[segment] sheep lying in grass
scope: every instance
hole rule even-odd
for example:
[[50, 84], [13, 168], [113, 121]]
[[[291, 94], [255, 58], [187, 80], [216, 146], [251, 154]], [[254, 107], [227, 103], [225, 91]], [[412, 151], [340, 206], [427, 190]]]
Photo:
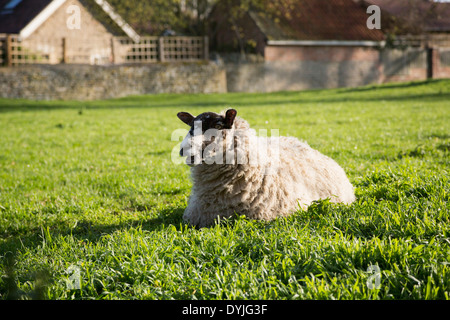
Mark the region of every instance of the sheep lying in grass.
[[279, 216], [287, 215], [301, 208], [305, 209], [315, 200], [328, 198], [333, 202], [352, 203], [355, 199], [353, 188], [344, 171], [335, 161], [313, 149], [307, 144], [293, 137], [258, 137], [246, 121], [236, 116], [236, 110], [230, 109], [220, 114], [209, 112], [203, 113], [195, 117], [185, 112], [181, 112], [176, 116], [192, 128], [181, 144], [180, 156], [186, 156], [186, 163], [191, 166], [191, 173], [193, 187], [183, 219], [193, 225], [200, 227], [210, 226], [219, 218], [229, 217], [235, 214], [242, 214], [252, 219], [271, 220]]

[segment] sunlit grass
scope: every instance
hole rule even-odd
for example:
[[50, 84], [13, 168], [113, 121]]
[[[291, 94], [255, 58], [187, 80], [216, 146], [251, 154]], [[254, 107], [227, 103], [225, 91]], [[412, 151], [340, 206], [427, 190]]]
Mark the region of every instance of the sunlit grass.
[[[448, 299], [450, 294], [450, 223], [449, 214], [450, 80], [435, 81], [344, 89], [260, 94], [160, 95], [87, 102], [0, 100], [0, 298], [96, 299]], [[289, 217], [269, 222], [260, 222], [239, 218], [208, 229], [195, 229], [184, 224], [181, 219], [191, 188], [188, 167], [171, 162], [171, 152], [178, 142], [170, 140], [172, 131], [184, 126], [176, 117], [177, 111], [188, 111], [194, 114], [206, 111], [219, 111], [231, 106], [256, 129], [280, 129], [280, 134], [298, 137], [342, 165], [356, 189], [357, 201], [350, 206], [336, 205], [322, 201]], [[380, 287], [375, 290], [366, 284], [371, 279], [370, 266], [379, 266]], [[74, 270], [79, 270], [80, 289], [72, 289]]]

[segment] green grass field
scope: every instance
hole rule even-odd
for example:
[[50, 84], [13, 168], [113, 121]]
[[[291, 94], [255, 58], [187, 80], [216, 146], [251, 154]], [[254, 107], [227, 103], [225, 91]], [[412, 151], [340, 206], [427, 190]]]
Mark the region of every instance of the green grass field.
[[[345, 89], [259, 94], [162, 95], [132, 97], [103, 101], [81, 102], [42, 102], [0, 99], [0, 299], [407, 299], [450, 299], [449, 151], [450, 147], [450, 80], [429, 81]], [[182, 222], [182, 215], [190, 192], [189, 167], [172, 163], [171, 151], [179, 142], [170, 140], [173, 130], [186, 127], [175, 115], [179, 110], [195, 114], [207, 111], [220, 111], [231, 106], [256, 129], [279, 129], [281, 135], [296, 136], [337, 161], [345, 170], [356, 189], [357, 201], [350, 206], [318, 202], [305, 211], [270, 222], [257, 222], [240, 217], [206, 229], [194, 229]]]

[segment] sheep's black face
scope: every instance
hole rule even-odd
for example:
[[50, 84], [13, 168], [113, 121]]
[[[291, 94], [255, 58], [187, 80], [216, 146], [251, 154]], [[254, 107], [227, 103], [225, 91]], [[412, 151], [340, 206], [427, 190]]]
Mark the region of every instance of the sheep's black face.
[[237, 113], [235, 109], [229, 109], [224, 116], [211, 112], [206, 112], [195, 117], [186, 112], [180, 112], [177, 114], [178, 118], [191, 127], [188, 134], [181, 144], [180, 152], [180, 156], [185, 156], [189, 158], [185, 162], [189, 165], [195, 164], [195, 158], [196, 154], [203, 163], [204, 157], [204, 151], [206, 147], [212, 143], [217, 135], [217, 130], [231, 129]]

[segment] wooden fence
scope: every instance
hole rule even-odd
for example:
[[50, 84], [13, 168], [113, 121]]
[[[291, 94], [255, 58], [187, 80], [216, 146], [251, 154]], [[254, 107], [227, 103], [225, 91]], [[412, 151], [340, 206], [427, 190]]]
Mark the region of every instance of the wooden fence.
[[0, 34], [0, 66], [4, 65], [6, 60], [5, 57], [6, 52], [5, 51], [5, 46], [4, 44], [6, 35], [2, 34]]
[[38, 52], [33, 52], [23, 46], [18, 36], [19, 35], [12, 35], [0, 34], [0, 65], [13, 66], [24, 64], [49, 63], [49, 56], [45, 54]]
[[208, 38], [206, 37], [167, 36], [169, 37], [141, 37], [140, 42], [135, 44], [131, 39], [124, 37], [115, 39], [118, 39], [122, 45], [129, 46], [130, 48], [124, 58], [127, 63], [139, 63], [158, 62], [193, 61], [204, 60], [208, 60]]
[[[199, 61], [208, 59], [208, 37], [169, 36], [167, 37], [141, 37], [139, 43], [133, 42], [130, 38], [124, 37], [115, 37], [111, 38], [111, 58], [108, 63], [142, 63]], [[63, 63], [77, 63], [79, 57], [71, 57], [72, 51], [67, 50], [67, 43], [66, 39], [62, 39], [51, 44], [44, 44], [47, 46], [52, 46], [51, 52], [60, 52], [59, 60], [51, 59], [49, 54], [38, 50], [30, 50], [27, 46], [27, 41], [20, 42], [18, 35], [14, 35], [0, 34], [0, 65], [13, 66], [27, 64], [34, 64], [41, 63], [45, 64], [62, 62]]]

